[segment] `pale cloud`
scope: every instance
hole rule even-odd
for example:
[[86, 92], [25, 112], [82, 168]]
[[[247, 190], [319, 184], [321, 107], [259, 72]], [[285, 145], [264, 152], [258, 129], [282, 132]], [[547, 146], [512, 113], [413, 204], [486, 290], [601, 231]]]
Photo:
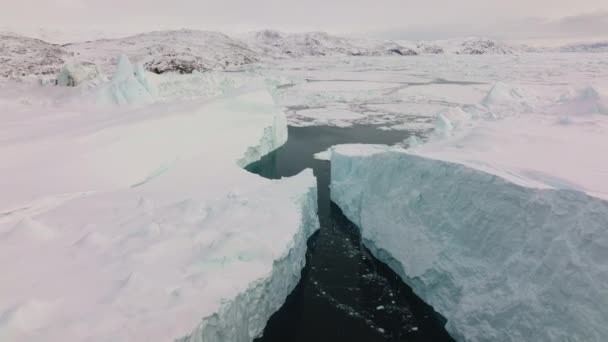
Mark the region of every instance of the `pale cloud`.
[[488, 24], [454, 25], [407, 27], [376, 31], [368, 35], [375, 37], [383, 37], [393, 39], [441, 39], [468, 36], [481, 36], [493, 38], [512, 40], [539, 39], [537, 40], [594, 38], [608, 39], [608, 11], [599, 11], [578, 15], [573, 15], [555, 19], [533, 17], [528, 18], [500, 21]]
[[[557, 26], [569, 30], [586, 31], [585, 24], [580, 22], [579, 14], [608, 10], [608, 2], [604, 0], [519, 0], [503, 1], [481, 0], [331, 0], [227, 0], [219, 1], [197, 0], [0, 0], [0, 26], [43, 27], [71, 29], [145, 31], [154, 29], [187, 28], [218, 30], [232, 32], [268, 28], [274, 28], [291, 31], [314, 30], [324, 30], [337, 33], [380, 31], [401, 28], [414, 33], [426, 34], [430, 32], [459, 33], [478, 32], [499, 22], [518, 22], [530, 17], [545, 18], [533, 25], [554, 25], [555, 18], [566, 17]], [[547, 20], [550, 24], [543, 24], [542, 20]]]

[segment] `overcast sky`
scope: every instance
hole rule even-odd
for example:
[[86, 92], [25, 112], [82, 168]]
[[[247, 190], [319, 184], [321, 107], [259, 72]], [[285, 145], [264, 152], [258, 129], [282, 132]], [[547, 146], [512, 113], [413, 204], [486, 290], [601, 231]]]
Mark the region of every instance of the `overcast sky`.
[[[187, 28], [218, 30], [231, 33], [266, 28], [272, 28], [289, 31], [322, 30], [340, 34], [373, 32], [377, 35], [410, 38], [447, 38], [454, 35], [477, 35], [486, 32], [490, 35], [504, 34], [527, 35], [527, 31], [549, 30], [569, 34], [568, 25], [572, 25], [583, 35], [600, 30], [601, 25], [608, 23], [608, 0], [414, 0], [226, 0], [220, 1], [198, 0], [0, 0], [0, 26], [27, 28], [42, 27], [57, 29], [107, 30], [117, 32], [138, 32], [156, 29]], [[587, 23], [589, 17], [594, 18], [592, 23]]]

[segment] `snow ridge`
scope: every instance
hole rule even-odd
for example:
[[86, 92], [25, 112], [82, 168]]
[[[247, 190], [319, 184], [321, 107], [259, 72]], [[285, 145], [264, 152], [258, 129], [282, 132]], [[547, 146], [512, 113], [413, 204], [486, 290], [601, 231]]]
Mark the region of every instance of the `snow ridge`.
[[608, 247], [608, 202], [577, 191], [529, 188], [516, 185], [502, 178], [458, 164], [412, 155], [404, 151], [377, 146], [367, 147], [347, 145], [335, 148], [332, 154], [331, 194], [346, 216], [359, 226], [365, 243], [377, 257], [395, 270], [416, 293], [446, 318], [448, 331], [459, 341], [603, 341], [608, 334], [608, 327], [604, 324], [608, 319], [608, 268], [605, 263]]

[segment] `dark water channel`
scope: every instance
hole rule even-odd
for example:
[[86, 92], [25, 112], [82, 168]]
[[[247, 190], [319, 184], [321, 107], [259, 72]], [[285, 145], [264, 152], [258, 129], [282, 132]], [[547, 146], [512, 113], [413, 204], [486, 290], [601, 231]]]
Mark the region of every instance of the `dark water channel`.
[[444, 320], [412, 292], [393, 271], [372, 256], [370, 252], [362, 245], [357, 227], [348, 220], [337, 206], [331, 202], [329, 193], [330, 163], [314, 159], [313, 155], [336, 144], [349, 143], [371, 143], [394, 144], [402, 141], [414, 133], [399, 131], [382, 131], [373, 126], [359, 126], [345, 128], [321, 126], [309, 127], [289, 127], [289, 141], [280, 148], [247, 167], [247, 170], [271, 179], [293, 176], [306, 168], [313, 168], [318, 184], [318, 200], [321, 229], [309, 240], [306, 265], [302, 273], [302, 279], [280, 310], [272, 316], [265, 329], [263, 336], [255, 342], [358, 342], [395, 341], [453, 341], [444, 329]]

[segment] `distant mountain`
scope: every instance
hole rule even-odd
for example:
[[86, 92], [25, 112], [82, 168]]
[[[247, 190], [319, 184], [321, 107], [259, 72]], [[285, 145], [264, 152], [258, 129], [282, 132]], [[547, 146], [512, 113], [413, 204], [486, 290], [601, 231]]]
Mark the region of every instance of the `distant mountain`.
[[473, 55], [490, 54], [512, 54], [518, 52], [518, 48], [496, 40], [481, 38], [456, 39], [439, 41], [404, 41], [372, 40], [345, 38], [331, 35], [324, 32], [315, 32], [288, 34], [277, 31], [266, 30], [249, 34], [244, 39], [252, 50], [256, 51], [263, 55], [285, 58], [292, 57], [319, 56], [376, 56], [399, 55], [442, 54], [469, 54]]
[[113, 72], [117, 57], [125, 53], [132, 61], [141, 62], [147, 70], [160, 74], [168, 72], [191, 73], [195, 71], [224, 70], [243, 65], [276, 58], [363, 56], [407, 56], [437, 54], [482, 55], [489, 54], [500, 55], [531, 52], [608, 52], [608, 42], [589, 44], [573, 44], [557, 49], [545, 49], [507, 44], [496, 40], [481, 38], [473, 38], [432, 41], [375, 40], [340, 37], [323, 32], [289, 33], [267, 30], [252, 33], [236, 38], [217, 32], [190, 30], [176, 30], [150, 32], [123, 38], [105, 39], [59, 45], [10, 33], [0, 34], [0, 77], [22, 78], [28, 76], [55, 76], [66, 62], [87, 62], [96, 64], [105, 75]]
[[411, 49], [400, 45], [394, 42], [387, 41], [354, 39], [334, 36], [324, 32], [313, 32], [288, 34], [277, 31], [265, 30], [248, 34], [244, 39], [250, 48], [255, 51], [264, 56], [278, 58], [308, 57], [315, 56], [376, 56], [399, 55], [416, 55], [417, 53]]
[[491, 54], [500, 55], [513, 54], [521, 51], [520, 47], [515, 46], [496, 40], [485, 38], [478, 38], [473, 38], [456, 39], [444, 40], [411, 42], [416, 46], [414, 49], [421, 54], [441, 54], [480, 55]]
[[583, 43], [571, 44], [564, 46], [559, 49], [562, 52], [608, 52], [608, 41], [602, 41], [604, 42], [587, 43]]
[[90, 30], [59, 30], [44, 28], [22, 28], [0, 27], [0, 34], [16, 36], [23, 36], [42, 40], [52, 44], [63, 44], [83, 42], [104, 39], [116, 38], [129, 36], [131, 34], [124, 33]]

